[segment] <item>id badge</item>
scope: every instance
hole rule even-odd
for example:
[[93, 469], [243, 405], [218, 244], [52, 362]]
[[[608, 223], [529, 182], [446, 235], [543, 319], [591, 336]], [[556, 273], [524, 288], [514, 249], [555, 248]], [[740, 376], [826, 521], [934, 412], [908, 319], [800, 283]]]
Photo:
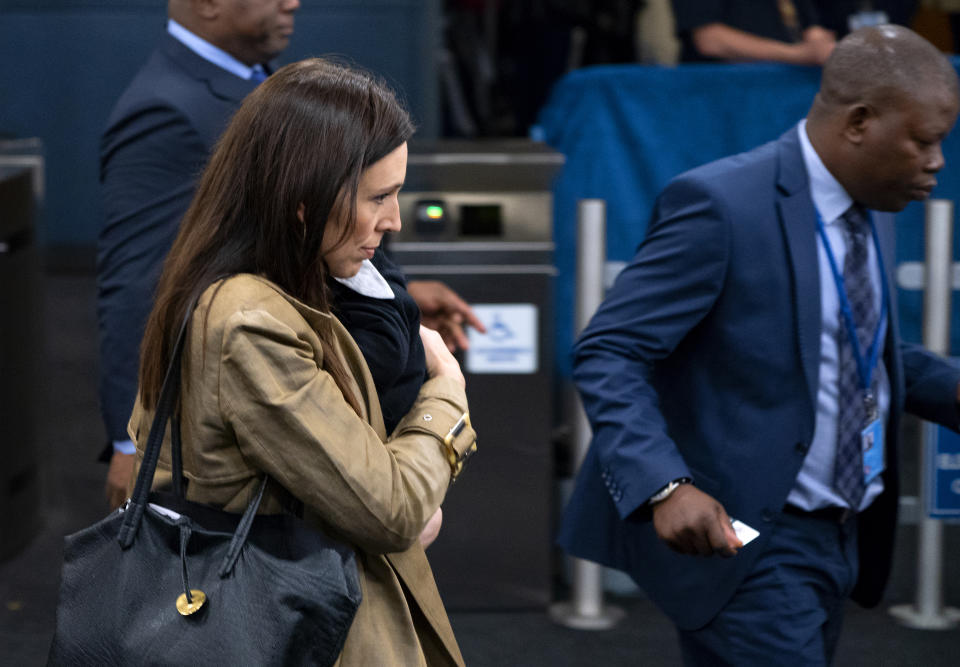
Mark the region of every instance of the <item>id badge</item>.
[[873, 419], [861, 432], [861, 439], [864, 482], [866, 486], [885, 469], [884, 442], [884, 433], [880, 419]]

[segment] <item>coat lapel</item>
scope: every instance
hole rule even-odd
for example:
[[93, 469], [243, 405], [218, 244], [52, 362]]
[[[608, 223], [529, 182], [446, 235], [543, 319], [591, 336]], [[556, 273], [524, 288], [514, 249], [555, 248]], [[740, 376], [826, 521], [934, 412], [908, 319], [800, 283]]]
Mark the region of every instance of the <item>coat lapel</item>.
[[217, 67], [219, 71], [210, 74], [205, 77], [208, 85], [212, 93], [218, 97], [239, 103], [256, 87], [257, 83], [249, 80], [242, 79]]
[[872, 212], [879, 239], [879, 247], [885, 271], [883, 278], [887, 285], [887, 327], [885, 340], [884, 355], [891, 390], [891, 415], [897, 414], [902, 408], [904, 392], [903, 386], [902, 363], [897, 343], [900, 339], [899, 334], [897, 287], [895, 277], [896, 256], [895, 245], [895, 215], [874, 211]]
[[794, 305], [797, 321], [799, 352], [809, 395], [811, 410], [815, 411], [819, 372], [821, 317], [819, 271], [816, 236], [816, 214], [809, 191], [809, 184], [796, 127], [781, 137], [778, 143], [778, 174], [776, 202], [781, 226], [785, 237], [794, 289]]
[[215, 97], [239, 104], [256, 86], [255, 82], [243, 79], [202, 58], [169, 34], [166, 34], [161, 47], [168, 56], [176, 62], [191, 76], [199, 81], [204, 81]]

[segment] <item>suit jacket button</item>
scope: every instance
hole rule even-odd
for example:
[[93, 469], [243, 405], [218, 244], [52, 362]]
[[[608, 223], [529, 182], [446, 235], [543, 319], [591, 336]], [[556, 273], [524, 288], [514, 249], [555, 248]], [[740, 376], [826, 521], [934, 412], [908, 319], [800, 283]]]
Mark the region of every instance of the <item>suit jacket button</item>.
[[807, 443], [801, 442], [797, 442], [795, 446], [796, 451], [804, 454], [808, 451], [809, 447]]
[[763, 521], [768, 522], [772, 521], [774, 517], [774, 514], [768, 510], [763, 510], [761, 517]]

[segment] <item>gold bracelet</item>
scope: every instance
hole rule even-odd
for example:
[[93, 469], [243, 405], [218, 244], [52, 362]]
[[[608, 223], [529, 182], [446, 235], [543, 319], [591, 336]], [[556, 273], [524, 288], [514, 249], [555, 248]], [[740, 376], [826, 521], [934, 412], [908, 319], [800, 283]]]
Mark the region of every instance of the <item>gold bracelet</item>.
[[469, 414], [465, 411], [458, 420], [444, 437], [443, 442], [446, 451], [448, 462], [451, 467], [451, 483], [456, 480], [463, 468], [464, 461], [477, 451], [477, 444], [476, 440], [460, 455], [453, 446], [454, 441], [466, 427], [471, 426]]

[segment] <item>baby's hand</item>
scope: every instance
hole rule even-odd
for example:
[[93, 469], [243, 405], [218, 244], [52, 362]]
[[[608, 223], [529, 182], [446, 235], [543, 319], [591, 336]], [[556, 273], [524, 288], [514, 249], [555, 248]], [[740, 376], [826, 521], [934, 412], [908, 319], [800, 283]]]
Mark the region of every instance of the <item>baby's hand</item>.
[[420, 334], [424, 347], [428, 374], [431, 378], [435, 377], [444, 376], [457, 380], [465, 388], [465, 380], [459, 365], [448, 349], [438, 332], [421, 325]]

